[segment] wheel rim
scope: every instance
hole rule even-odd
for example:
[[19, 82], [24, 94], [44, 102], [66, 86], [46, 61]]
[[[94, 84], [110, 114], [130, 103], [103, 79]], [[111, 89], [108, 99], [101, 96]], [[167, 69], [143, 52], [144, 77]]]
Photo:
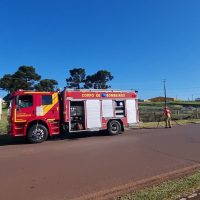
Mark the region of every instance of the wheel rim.
[[118, 131], [118, 125], [114, 123], [112, 124], [111, 125], [111, 130], [113, 133], [117, 133]]
[[43, 139], [45, 132], [44, 134], [44, 130], [37, 128], [39, 129], [36, 129], [33, 131], [31, 136], [32, 138], [33, 139], [37, 141], [41, 140], [42, 139]]

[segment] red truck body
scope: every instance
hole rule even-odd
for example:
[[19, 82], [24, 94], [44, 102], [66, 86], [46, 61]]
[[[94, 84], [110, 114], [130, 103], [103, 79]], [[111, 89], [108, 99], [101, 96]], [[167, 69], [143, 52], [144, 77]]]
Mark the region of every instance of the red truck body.
[[18, 136], [25, 136], [33, 143], [43, 142], [49, 136], [57, 135], [61, 133], [68, 133], [73, 132], [107, 130], [112, 136], [121, 133], [126, 126], [136, 125], [139, 121], [138, 112], [138, 104], [137, 93], [133, 91], [102, 90], [73, 90], [67, 89], [61, 92], [48, 92], [26, 91], [18, 91], [13, 93], [8, 114], [8, 134], [15, 137]]

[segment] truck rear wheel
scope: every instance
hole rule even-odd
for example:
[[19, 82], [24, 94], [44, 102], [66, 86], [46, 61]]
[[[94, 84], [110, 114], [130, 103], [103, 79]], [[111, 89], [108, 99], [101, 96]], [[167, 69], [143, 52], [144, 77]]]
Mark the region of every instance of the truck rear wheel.
[[108, 131], [109, 135], [117, 135], [121, 133], [121, 126], [120, 122], [116, 120], [113, 120], [109, 122], [108, 125]]
[[44, 125], [40, 124], [36, 124], [32, 126], [31, 126], [29, 130], [28, 131], [27, 138], [30, 143], [40, 143], [45, 141], [48, 137], [48, 131], [46, 127]]

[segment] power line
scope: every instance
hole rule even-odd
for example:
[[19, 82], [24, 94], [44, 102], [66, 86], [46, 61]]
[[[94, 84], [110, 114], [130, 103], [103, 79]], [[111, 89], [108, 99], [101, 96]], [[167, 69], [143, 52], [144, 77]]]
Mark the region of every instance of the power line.
[[164, 86], [164, 91], [165, 103], [165, 108], [167, 106], [166, 97], [166, 80], [165, 79], [163, 80]]

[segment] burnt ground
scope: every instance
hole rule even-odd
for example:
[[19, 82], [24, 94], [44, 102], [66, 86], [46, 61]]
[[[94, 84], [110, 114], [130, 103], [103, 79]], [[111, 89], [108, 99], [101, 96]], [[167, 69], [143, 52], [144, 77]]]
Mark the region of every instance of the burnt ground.
[[7, 200], [15, 199], [16, 200], [26, 199], [33, 200], [55, 200], [86, 199], [109, 199], [124, 192], [131, 191], [135, 188], [154, 183], [170, 178], [181, 176], [185, 173], [190, 173], [199, 167], [200, 161], [200, 125], [195, 124], [191, 125], [177, 126], [170, 129], [161, 128], [155, 129], [130, 130], [119, 136], [108, 136], [97, 133], [85, 135], [81, 134], [59, 138], [53, 138], [44, 143], [35, 145], [27, 144], [25, 140], [18, 138], [14, 140], [6, 136], [0, 136], [0, 199]]

